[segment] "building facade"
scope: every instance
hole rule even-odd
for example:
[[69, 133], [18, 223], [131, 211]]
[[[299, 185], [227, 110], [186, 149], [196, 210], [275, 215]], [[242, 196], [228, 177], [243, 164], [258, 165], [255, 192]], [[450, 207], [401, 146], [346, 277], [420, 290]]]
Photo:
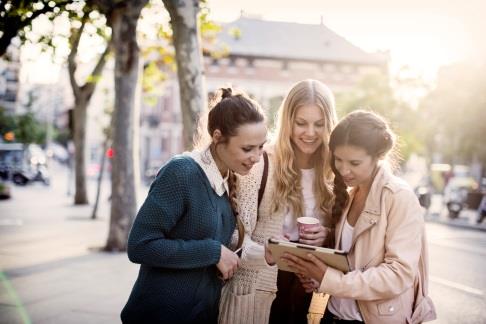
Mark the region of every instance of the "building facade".
[[[384, 53], [368, 53], [355, 46], [322, 24], [316, 25], [269, 21], [242, 16], [234, 22], [222, 25], [222, 29], [214, 42], [204, 44], [204, 61], [207, 93], [214, 93], [218, 88], [229, 85], [243, 90], [255, 99], [271, 114], [277, 109], [286, 93], [293, 84], [301, 80], [310, 78], [319, 80], [328, 85], [334, 93], [350, 91], [366, 74], [387, 71], [388, 59]], [[141, 129], [142, 166], [148, 167], [162, 164], [173, 155], [183, 150], [181, 135], [182, 131], [177, 80], [174, 76], [166, 85], [166, 91], [155, 106], [144, 106], [142, 110]]]
[[4, 108], [8, 113], [13, 114], [15, 113], [17, 100], [17, 96], [19, 89], [20, 54], [19, 47], [12, 43], [8, 48], [4, 58], [0, 58], [0, 107]]

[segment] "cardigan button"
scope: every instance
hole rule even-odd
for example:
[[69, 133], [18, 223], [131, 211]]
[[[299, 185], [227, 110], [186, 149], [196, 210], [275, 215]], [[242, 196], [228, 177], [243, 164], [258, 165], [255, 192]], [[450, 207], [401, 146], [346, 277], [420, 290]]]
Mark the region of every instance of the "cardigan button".
[[391, 314], [394, 310], [394, 307], [393, 306], [389, 306], [388, 310]]

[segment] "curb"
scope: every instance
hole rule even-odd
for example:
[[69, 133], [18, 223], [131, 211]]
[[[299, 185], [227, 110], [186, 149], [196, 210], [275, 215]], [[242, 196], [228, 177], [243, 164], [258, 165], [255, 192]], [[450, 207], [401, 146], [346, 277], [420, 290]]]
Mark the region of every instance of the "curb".
[[426, 222], [435, 223], [456, 227], [474, 230], [482, 231], [486, 231], [486, 223], [484, 220], [481, 224], [471, 223], [470, 219], [462, 217], [455, 219], [448, 219], [447, 216], [441, 216], [438, 214], [429, 214], [424, 217]]

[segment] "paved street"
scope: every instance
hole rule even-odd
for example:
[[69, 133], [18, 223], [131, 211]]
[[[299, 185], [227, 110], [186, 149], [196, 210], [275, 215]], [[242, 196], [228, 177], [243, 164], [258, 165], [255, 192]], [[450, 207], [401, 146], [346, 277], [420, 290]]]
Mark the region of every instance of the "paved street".
[[430, 261], [430, 294], [436, 305], [439, 317], [436, 323], [486, 323], [486, 232], [466, 229], [439, 224], [427, 223], [429, 243]]
[[[125, 302], [137, 273], [138, 267], [129, 262], [124, 253], [102, 253], [97, 250], [106, 240], [108, 229], [109, 201], [109, 184], [105, 184], [99, 220], [90, 221], [91, 207], [72, 207], [72, 197], [66, 196], [67, 173], [57, 168], [57, 175], [50, 188], [37, 183], [32, 186], [13, 188], [13, 199], [0, 202], [0, 323], [10, 324], [27, 323], [119, 323], [119, 313]], [[439, 317], [434, 323], [486, 323], [486, 241], [486, 231], [447, 225], [447, 219], [442, 219], [442, 223], [427, 222], [429, 241], [431, 276], [430, 293], [435, 302]], [[90, 181], [90, 194], [94, 195], [94, 181]], [[142, 192], [139, 198], [140, 203], [146, 193]]]

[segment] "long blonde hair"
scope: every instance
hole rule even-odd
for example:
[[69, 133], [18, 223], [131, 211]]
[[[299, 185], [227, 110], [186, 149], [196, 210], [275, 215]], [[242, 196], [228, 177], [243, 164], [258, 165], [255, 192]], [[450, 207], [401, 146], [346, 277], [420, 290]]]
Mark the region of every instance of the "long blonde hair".
[[272, 204], [272, 211], [275, 212], [287, 208], [291, 209], [295, 217], [303, 216], [304, 212], [301, 179], [301, 173], [295, 162], [295, 147], [291, 140], [292, 132], [297, 110], [303, 106], [314, 105], [322, 111], [325, 121], [324, 131], [322, 135], [322, 145], [317, 149], [314, 159], [315, 178], [313, 188], [316, 199], [316, 210], [320, 210], [325, 215], [329, 215], [333, 202], [333, 195], [331, 186], [332, 180], [332, 174], [330, 165], [329, 136], [337, 121], [336, 117], [334, 96], [327, 86], [317, 80], [307, 79], [299, 82], [292, 87], [283, 102], [279, 110], [277, 133], [275, 143], [275, 180], [276, 188]]

